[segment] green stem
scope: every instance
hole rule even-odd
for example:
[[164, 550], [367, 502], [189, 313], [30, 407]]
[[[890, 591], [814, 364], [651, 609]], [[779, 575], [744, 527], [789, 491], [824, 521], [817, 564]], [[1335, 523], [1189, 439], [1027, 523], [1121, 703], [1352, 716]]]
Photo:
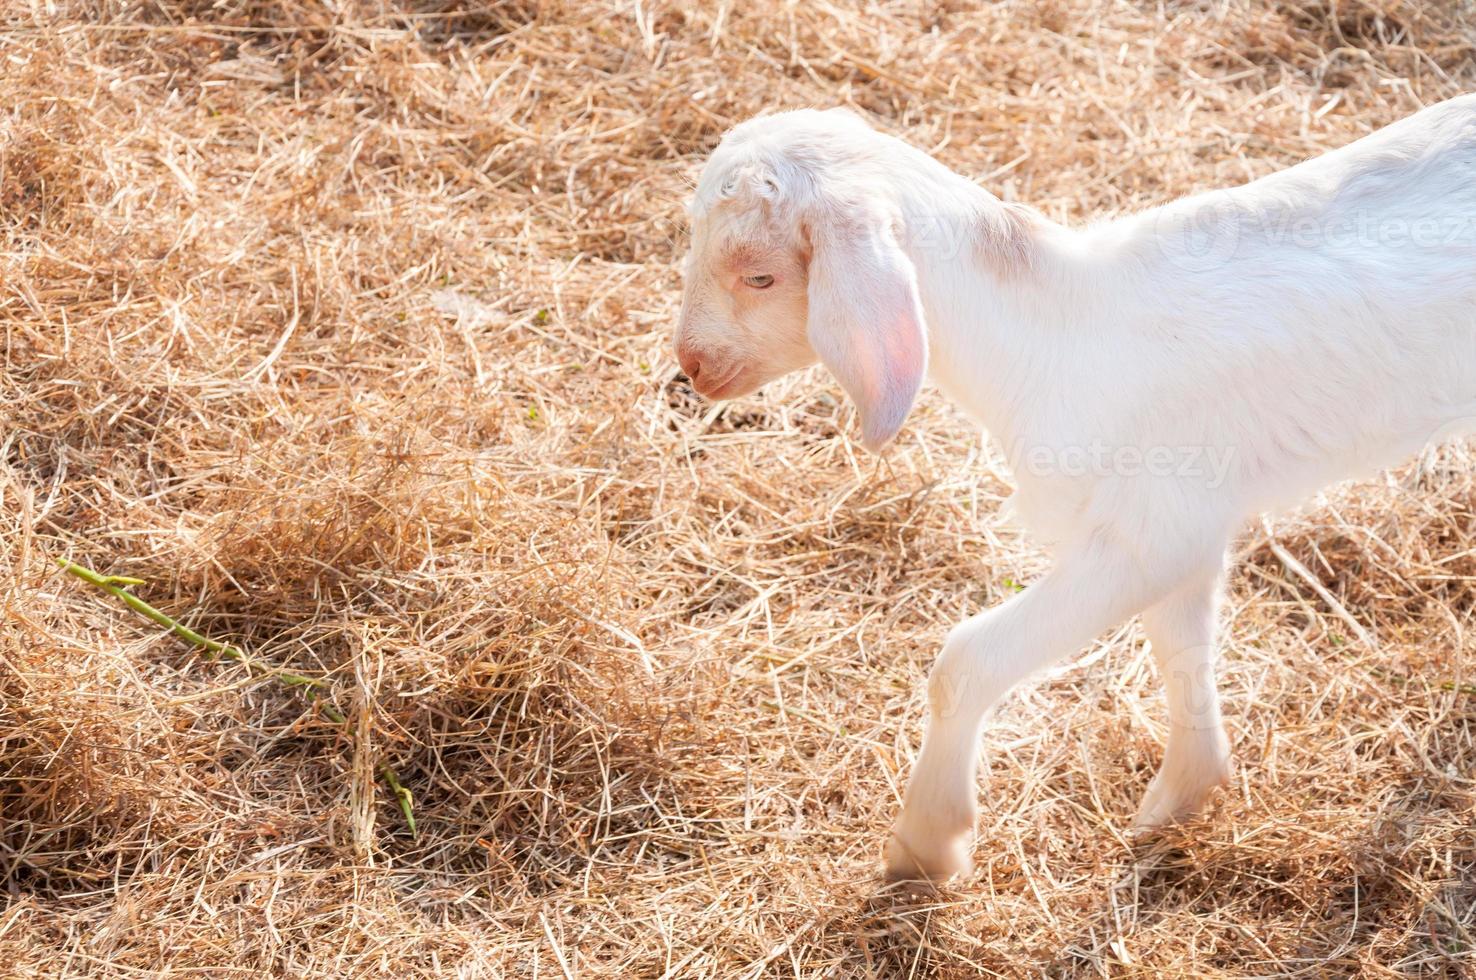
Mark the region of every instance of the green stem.
[[67, 572], [118, 597], [131, 608], [167, 630], [197, 646], [203, 647], [222, 657], [241, 663], [254, 672], [266, 676], [273, 676], [291, 686], [318, 687], [323, 685], [322, 681], [292, 672], [260, 664], [238, 649], [204, 636], [184, 625], [123, 588], [123, 586], [144, 584], [144, 580], [122, 576], [103, 576], [90, 569], [65, 559], [56, 559], [57, 563]]
[[[66, 572], [117, 597], [135, 611], [174, 634], [196, 646], [202, 647], [224, 658], [240, 663], [256, 674], [273, 678], [290, 687], [303, 687], [313, 691], [312, 700], [321, 712], [335, 724], [347, 725], [347, 716], [330, 701], [317, 695], [316, 689], [326, 685], [322, 680], [263, 664], [249, 657], [239, 649], [204, 636], [179, 622], [128, 591], [124, 587], [144, 584], [144, 580], [125, 576], [106, 576], [66, 559], [59, 558], [55, 561]], [[418, 839], [411, 792], [400, 783], [394, 770], [387, 765], [382, 767], [381, 774], [394, 794], [404, 815], [413, 839]]]
[[412, 839], [418, 839], [416, 824], [413, 807], [413, 796], [410, 790], [402, 785], [399, 781], [396, 772], [386, 764], [381, 771], [383, 777], [397, 798], [402, 812], [412, 835]]
[[[1381, 679], [1408, 686], [1418, 683], [1415, 678], [1402, 675], [1377, 667], [1370, 667], [1370, 673]], [[1470, 684], [1461, 684], [1447, 680], [1435, 682], [1441, 690], [1476, 696], [1476, 685]]]

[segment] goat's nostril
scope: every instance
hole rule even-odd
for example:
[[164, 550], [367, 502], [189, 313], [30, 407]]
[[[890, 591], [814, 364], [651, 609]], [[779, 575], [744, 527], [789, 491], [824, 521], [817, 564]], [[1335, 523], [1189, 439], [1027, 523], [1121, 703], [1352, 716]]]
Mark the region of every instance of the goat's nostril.
[[680, 366], [689, 379], [694, 382], [698, 379], [702, 367], [700, 357], [690, 349], [684, 348], [679, 348], [677, 353]]

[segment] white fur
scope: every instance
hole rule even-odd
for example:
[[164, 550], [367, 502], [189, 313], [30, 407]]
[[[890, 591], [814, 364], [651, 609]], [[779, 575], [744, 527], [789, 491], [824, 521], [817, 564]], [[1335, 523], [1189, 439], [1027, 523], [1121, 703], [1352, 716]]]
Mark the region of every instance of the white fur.
[[[1325, 484], [1397, 462], [1435, 438], [1471, 429], [1476, 412], [1476, 95], [1427, 109], [1342, 149], [1238, 188], [1196, 196], [1125, 218], [1071, 230], [998, 200], [927, 156], [843, 111], [796, 111], [750, 120], [728, 134], [704, 170], [692, 207], [693, 239], [677, 346], [684, 365], [702, 370], [698, 390], [727, 398], [822, 357], [859, 405], [869, 445], [886, 440], [903, 422], [923, 356], [937, 385], [979, 419], [1012, 461], [1019, 517], [1056, 553], [1054, 569], [1021, 595], [954, 628], [929, 679], [929, 726], [886, 858], [892, 875], [943, 878], [966, 867], [974, 817], [977, 743], [985, 711], [1016, 683], [1139, 611], [1168, 689], [1172, 731], [1164, 762], [1138, 813], [1139, 826], [1157, 825], [1192, 813], [1229, 771], [1229, 753], [1212, 682], [1216, 597], [1227, 540], [1248, 515], [1302, 499]], [[888, 351], [903, 352], [886, 377], [857, 382]], [[921, 311], [926, 343], [907, 343], [908, 310]], [[775, 275], [769, 288], [753, 289], [743, 277]]]

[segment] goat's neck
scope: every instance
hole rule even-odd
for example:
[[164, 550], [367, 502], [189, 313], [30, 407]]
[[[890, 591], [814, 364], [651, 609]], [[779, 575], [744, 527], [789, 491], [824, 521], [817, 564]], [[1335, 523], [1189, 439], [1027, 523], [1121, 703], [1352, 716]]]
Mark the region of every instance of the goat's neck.
[[1050, 336], [1061, 336], [1061, 327], [1090, 315], [1085, 307], [1103, 300], [1100, 277], [1089, 273], [1074, 232], [1041, 219], [1012, 242], [1024, 249], [1013, 253], [1009, 219], [1002, 203], [977, 186], [930, 160], [927, 177], [905, 188], [900, 196], [908, 252], [914, 262], [929, 335], [931, 377], [946, 394], [982, 422], [994, 437], [1006, 444], [1022, 436], [1032, 413], [1043, 411], [1063, 379], [1052, 364]]

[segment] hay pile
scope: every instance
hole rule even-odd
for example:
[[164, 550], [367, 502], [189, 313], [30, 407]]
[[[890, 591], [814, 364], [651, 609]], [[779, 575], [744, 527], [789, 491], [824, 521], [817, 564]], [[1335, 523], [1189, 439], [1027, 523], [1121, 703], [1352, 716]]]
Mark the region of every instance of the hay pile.
[[[1277, 523], [1276, 536], [1303, 576], [1255, 532], [1233, 583], [1224, 691], [1242, 779], [1200, 823], [1137, 846], [1121, 833], [1162, 752], [1163, 702], [1134, 625], [1009, 700], [993, 722], [977, 876], [920, 907], [878, 891], [876, 857], [921, 731], [923, 676], [948, 625], [1040, 573], [1043, 556], [995, 517], [1009, 484], [957, 415], [931, 395], [882, 461], [852, 446], [852, 412], [829, 379], [810, 374], [722, 408], [702, 404], [677, 380], [666, 340], [676, 304], [683, 196], [698, 163], [728, 125], [766, 107], [849, 103], [998, 192], [1072, 221], [1270, 172], [1476, 84], [1476, 16], [1467, 5], [1368, 0], [1302, 3], [719, 4], [345, 0], [14, 0], [0, 15], [0, 604], [0, 960], [7, 975], [576, 976], [661, 976], [1461, 974], [1476, 960], [1472, 637], [1476, 458], [1455, 447]], [[57, 556], [148, 580], [139, 595], [263, 661], [324, 678], [349, 724], [336, 726], [298, 692], [203, 656], [56, 569]], [[420, 835], [414, 840], [375, 767], [389, 762], [414, 794]], [[1384, 649], [1363, 647], [1346, 619], [1375, 630]]]

